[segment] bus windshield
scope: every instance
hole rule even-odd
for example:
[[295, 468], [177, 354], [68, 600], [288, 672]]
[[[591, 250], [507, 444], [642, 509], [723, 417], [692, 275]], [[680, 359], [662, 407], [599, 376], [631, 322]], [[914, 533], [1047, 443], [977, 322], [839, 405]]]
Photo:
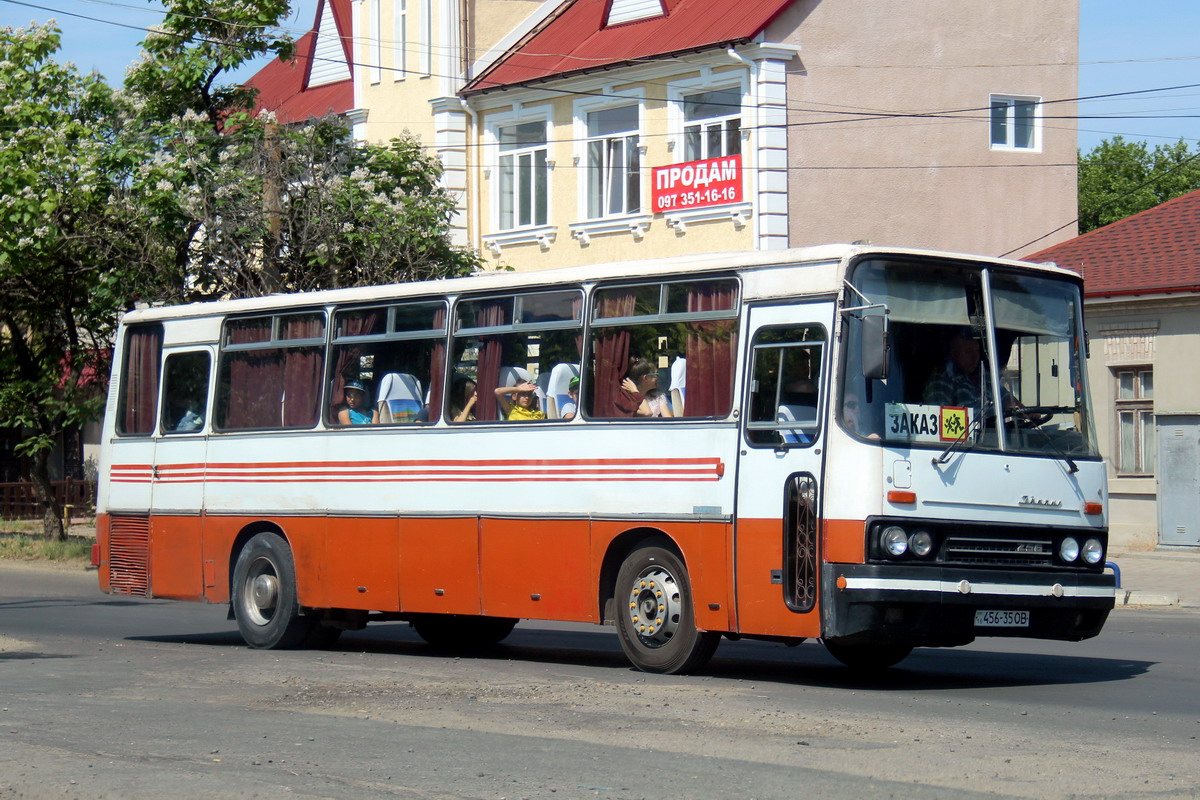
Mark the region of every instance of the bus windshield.
[[[1098, 456], [1085, 386], [1081, 300], [1077, 286], [1069, 281], [996, 268], [982, 270], [950, 262], [872, 259], [860, 262], [852, 272], [843, 300], [848, 345], [844, 352], [840, 417], [843, 427], [857, 436], [886, 443], [1006, 451], [1066, 458]], [[870, 317], [887, 315], [888, 349], [882, 349]]]

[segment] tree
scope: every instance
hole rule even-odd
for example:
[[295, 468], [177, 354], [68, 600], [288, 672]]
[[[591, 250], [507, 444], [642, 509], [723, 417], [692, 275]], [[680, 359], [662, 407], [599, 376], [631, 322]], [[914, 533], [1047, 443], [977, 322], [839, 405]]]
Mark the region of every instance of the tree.
[[42, 507], [46, 535], [65, 537], [50, 478], [50, 456], [64, 432], [98, 417], [103, 405], [108, 353], [121, 312], [134, 301], [196, 300], [459, 275], [479, 267], [478, 255], [450, 245], [447, 234], [454, 202], [439, 184], [440, 164], [410, 139], [395, 140], [389, 147], [356, 146], [342, 120], [326, 119], [290, 129], [249, 114], [251, 94], [237, 86], [221, 86], [220, 77], [255, 55], [290, 53], [290, 42], [266, 33], [287, 10], [286, 0], [173, 0], [161, 29], [147, 38], [143, 60], [130, 70], [123, 93], [54, 60], [60, 33], [50, 25], [0, 31], [0, 301], [0, 427], [21, 429], [26, 436], [19, 447]]
[[1192, 153], [1183, 138], [1171, 145], [1159, 144], [1151, 150], [1145, 142], [1131, 142], [1116, 136], [1102, 142], [1086, 154], [1080, 153], [1078, 194], [1080, 214], [1079, 229], [1083, 233], [1138, 213], [1173, 198], [1200, 188], [1200, 150]]
[[0, 29], [0, 106], [5, 110], [0, 132], [0, 367], [5, 379], [0, 385], [0, 426], [24, 430], [25, 437], [16, 450], [29, 461], [28, 472], [43, 508], [43, 525], [47, 536], [65, 537], [50, 478], [50, 455], [63, 433], [98, 415], [105, 398], [96, 378], [107, 374], [107, 351], [128, 284], [124, 266], [135, 260], [123, 200], [131, 173], [129, 154], [114, 145], [118, 137], [113, 91], [97, 76], [86, 76], [51, 59], [60, 44], [56, 28], [34, 25], [27, 29]]
[[290, 57], [291, 43], [266, 33], [287, 10], [286, 0], [173, 0], [162, 25], [146, 40], [143, 60], [128, 73], [125, 93], [144, 140], [154, 144], [135, 177], [135, 189], [172, 260], [149, 279], [158, 283], [157, 297], [172, 300], [198, 300], [464, 275], [482, 265], [476, 253], [452, 246], [447, 236], [455, 202], [440, 184], [441, 163], [424, 153], [414, 138], [396, 139], [387, 148], [354, 143], [347, 123], [333, 117], [298, 126], [280, 126], [269, 115], [251, 116], [253, 95], [241, 88], [220, 88], [220, 77], [255, 56], [270, 53]]

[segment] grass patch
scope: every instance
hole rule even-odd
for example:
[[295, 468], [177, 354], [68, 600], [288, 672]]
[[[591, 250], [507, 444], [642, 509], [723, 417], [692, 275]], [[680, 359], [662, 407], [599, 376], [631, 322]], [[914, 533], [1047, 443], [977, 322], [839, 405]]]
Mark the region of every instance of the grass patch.
[[64, 541], [49, 540], [39, 535], [30, 535], [23, 533], [0, 533], [0, 559], [21, 560], [35, 560], [71, 563], [77, 562], [90, 563], [93, 538], [73, 536]]

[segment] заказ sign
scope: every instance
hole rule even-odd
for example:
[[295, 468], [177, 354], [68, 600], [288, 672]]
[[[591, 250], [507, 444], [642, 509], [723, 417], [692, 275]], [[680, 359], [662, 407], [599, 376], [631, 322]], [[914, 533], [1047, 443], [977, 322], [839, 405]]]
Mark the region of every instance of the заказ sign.
[[714, 205], [743, 202], [741, 154], [725, 157], [652, 168], [652, 208], [655, 213]]

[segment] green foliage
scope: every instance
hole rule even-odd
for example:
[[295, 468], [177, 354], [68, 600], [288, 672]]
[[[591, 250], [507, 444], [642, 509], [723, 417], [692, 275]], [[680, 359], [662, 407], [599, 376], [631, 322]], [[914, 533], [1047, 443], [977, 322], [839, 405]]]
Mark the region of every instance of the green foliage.
[[[91, 549], [94, 539], [75, 536], [65, 540], [48, 540], [43, 537], [36, 537], [23, 534], [0, 533], [0, 559], [69, 562], [83, 566], [91, 561]], [[12, 523], [0, 522], [0, 528], [12, 527]]]
[[439, 183], [440, 164], [411, 139], [396, 140], [386, 147], [356, 146], [344, 121], [332, 118], [297, 127], [281, 127], [268, 117], [251, 118], [252, 93], [242, 87], [222, 85], [220, 78], [258, 54], [290, 55], [291, 42], [272, 31], [288, 10], [287, 0], [169, 0], [165, 22], [145, 41], [142, 61], [129, 70], [124, 91], [115, 93], [98, 75], [85, 75], [55, 61], [60, 32], [51, 26], [0, 29], [0, 284], [0, 425], [25, 431], [20, 447], [45, 507], [46, 530], [62, 530], [49, 488], [47, 457], [64, 431], [96, 418], [102, 410], [108, 354], [119, 315], [135, 301], [199, 300], [462, 275], [481, 265], [477, 255], [451, 245], [446, 234], [455, 204]]
[[1170, 145], [1160, 144], [1151, 150], [1145, 142], [1131, 142], [1116, 136], [1102, 142], [1089, 152], [1079, 156], [1079, 186], [1080, 232], [1084, 233], [1141, 212], [1168, 200], [1200, 188], [1200, 149], [1193, 153], [1184, 139]]

